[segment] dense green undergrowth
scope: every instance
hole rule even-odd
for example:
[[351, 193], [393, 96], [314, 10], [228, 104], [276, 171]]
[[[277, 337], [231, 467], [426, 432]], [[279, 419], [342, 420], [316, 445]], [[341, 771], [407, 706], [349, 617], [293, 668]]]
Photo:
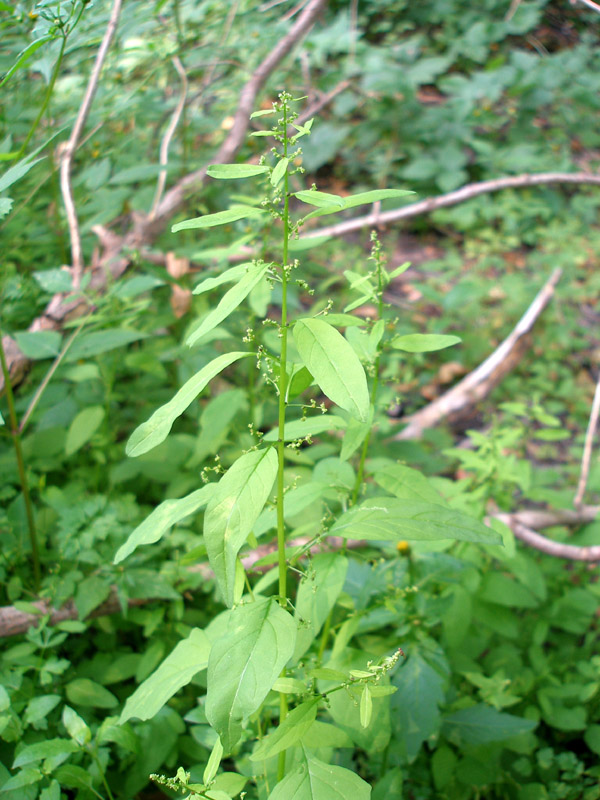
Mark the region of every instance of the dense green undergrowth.
[[[551, 559], [521, 545], [503, 525], [481, 526], [486, 512], [532, 506], [572, 507], [598, 358], [597, 189], [538, 188], [481, 197], [410, 224], [410, 237], [391, 233], [329, 241], [307, 250], [292, 236], [297, 218], [326, 209], [350, 216], [348, 196], [384, 186], [437, 194], [480, 179], [527, 171], [588, 169], [597, 164], [597, 132], [584, 122], [598, 105], [598, 53], [593, 13], [570, 7], [559, 13], [546, 2], [522, 2], [508, 21], [505, 4], [491, 0], [476, 10], [464, 2], [416, 5], [361, 2], [356, 22], [346, 4], [333, 2], [296, 59], [271, 80], [261, 111], [269, 111], [282, 84], [304, 96], [299, 64], [320, 92], [351, 81], [301, 139], [302, 155], [268, 153], [274, 141], [251, 135], [235, 172], [214, 176], [183, 216], [200, 219], [155, 244], [205, 266], [179, 279], [138, 256], [131, 271], [100, 295], [83, 285], [94, 315], [67, 323], [64, 332], [27, 333], [27, 327], [56, 291], [68, 291], [68, 239], [51, 154], [2, 189], [2, 215], [1, 326], [34, 361], [15, 393], [14, 414], [23, 421], [42, 379], [72, 333], [77, 333], [19, 437], [40, 554], [40, 591], [31, 552], [31, 532], [6, 395], [0, 399], [0, 512], [2, 603], [41, 617], [38, 628], [3, 642], [0, 658], [0, 793], [9, 800], [170, 797], [327, 798], [341, 796], [420, 799], [592, 800], [599, 797], [600, 709], [597, 610], [600, 591], [593, 568]], [[279, 8], [239, 2], [228, 26], [219, 3], [182, 1], [172, 4], [127, 3], [88, 127], [101, 124], [77, 155], [74, 188], [87, 256], [91, 258], [91, 226], [151, 206], [166, 87], [172, 80], [168, 56], [179, 51], [191, 79], [201, 80], [218, 51], [213, 80], [189, 106], [169, 166], [169, 181], [205, 163], [226, 131], [243, 79], [237, 64], [256, 65], [285, 31]], [[4, 74], [31, 40], [49, 37], [3, 84], [2, 150], [7, 169], [70, 124], [107, 16], [101, 4], [44, 3], [1, 11]], [[555, 265], [564, 268], [556, 299], [535, 327], [530, 352], [459, 431], [428, 430], [420, 441], [393, 441], [402, 419], [478, 363], [508, 333]], [[266, 547], [244, 580], [230, 549], [219, 557], [219, 508], [244, 481], [236, 470], [253, 459], [269, 466], [242, 506], [240, 556], [246, 557], [279, 534], [279, 555]], [[262, 688], [246, 691], [240, 706], [230, 696], [237, 664], [256, 667]], [[52, 625], [31, 604], [39, 595], [58, 607], [73, 600], [78, 616]], [[482, 538], [495, 534], [502, 545], [438, 539], [440, 518]], [[52, 77], [65, 27], [73, 24], [47, 112], [27, 143]], [[556, 527], [548, 535], [575, 544], [596, 544], [600, 531], [596, 521], [574, 532]], [[173, 284], [197, 290], [181, 318], [171, 308]], [[454, 346], [432, 352], [410, 336], [453, 337]], [[253, 662], [236, 632], [237, 621], [258, 638]], [[256, 615], [263, 610], [276, 632], [267, 649]], [[122, 611], [93, 618], [88, 615], [114, 596]], [[217, 227], [205, 221], [236, 206], [240, 215]], [[587, 498], [598, 498], [600, 471], [593, 461]], [[417, 503], [425, 521], [410, 529], [405, 512]], [[245, 246], [257, 261], [235, 266], [230, 258]], [[337, 347], [341, 349], [340, 385], [330, 378]], [[197, 380], [190, 403], [170, 401]], [[282, 355], [286, 318], [298, 323]], [[243, 182], [244, 164], [266, 157]], [[254, 117], [255, 131], [278, 117]], [[411, 202], [390, 192], [385, 205]], [[209, 663], [211, 647], [229, 662]], [[282, 552], [282, 536], [301, 543]], [[319, 359], [312, 350], [326, 336]]]

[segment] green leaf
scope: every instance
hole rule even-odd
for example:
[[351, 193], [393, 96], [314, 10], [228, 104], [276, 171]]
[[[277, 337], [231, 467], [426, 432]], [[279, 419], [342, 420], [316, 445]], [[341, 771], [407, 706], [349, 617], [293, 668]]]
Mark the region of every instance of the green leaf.
[[0, 712], [3, 712], [10, 708], [10, 698], [5, 688], [0, 683]]
[[269, 496], [277, 473], [277, 455], [274, 448], [247, 452], [237, 460], [219, 482], [205, 512], [204, 521], [204, 534], [209, 560], [228, 607], [233, 605], [237, 555], [249, 535]]
[[95, 575], [91, 575], [78, 584], [74, 601], [80, 619], [84, 619], [109, 596], [111, 588], [108, 580]]
[[270, 115], [276, 113], [274, 109], [262, 109], [260, 110], [255, 111], [250, 115], [250, 119], [261, 117], [265, 115]]
[[159, 504], [143, 522], [135, 528], [126, 541], [119, 549], [115, 555], [114, 564], [120, 563], [140, 546], [157, 542], [172, 527], [183, 519], [196, 512], [207, 504], [214, 490], [214, 484], [208, 484], [183, 498], [166, 500]]
[[303, 737], [310, 728], [315, 720], [320, 698], [315, 698], [301, 704], [291, 711], [283, 722], [277, 727], [275, 731], [261, 741], [258, 747], [250, 757], [251, 762], [265, 760], [292, 746]]
[[0, 793], [11, 792], [38, 782], [42, 779], [42, 773], [37, 768], [27, 767], [7, 780], [0, 789]]
[[101, 406], [91, 406], [79, 412], [72, 421], [66, 436], [65, 445], [65, 452], [67, 456], [71, 456], [92, 438], [104, 419], [105, 413], [105, 409]]
[[138, 331], [126, 329], [112, 329], [110, 330], [95, 331], [87, 334], [83, 334], [78, 337], [71, 346], [65, 358], [66, 361], [71, 362], [93, 357], [117, 348], [122, 347], [145, 338], [147, 338], [148, 334]]
[[235, 351], [217, 357], [210, 362], [184, 384], [170, 401], [156, 410], [148, 420], [135, 429], [127, 443], [126, 450], [127, 455], [134, 457], [141, 455], [151, 450], [166, 439], [176, 418], [182, 414], [190, 404], [212, 379], [223, 370], [239, 359], [249, 357], [252, 353], [240, 351]]
[[218, 770], [223, 754], [223, 748], [219, 737], [215, 742], [203, 774], [203, 784], [209, 785], [214, 778]]
[[423, 742], [439, 731], [441, 720], [439, 705], [443, 703], [445, 698], [444, 684], [446, 680], [416, 652], [410, 656], [405, 664], [395, 672], [392, 681], [398, 690], [391, 699], [391, 719], [396, 734], [401, 744], [401, 751], [411, 762], [416, 758]]
[[26, 331], [14, 333], [14, 337], [18, 344], [19, 348], [26, 357], [33, 360], [38, 360], [56, 357], [60, 351], [62, 336], [58, 331], [40, 331], [30, 332]]
[[61, 785], [68, 788], [81, 789], [87, 790], [92, 784], [92, 778], [89, 772], [83, 768], [72, 764], [68, 764], [60, 767], [55, 771], [54, 775]]
[[307, 687], [305, 683], [298, 679], [287, 677], [280, 677], [275, 682], [272, 688], [274, 691], [286, 694], [307, 694]]
[[295, 324], [293, 333], [297, 349], [305, 365], [327, 397], [361, 421], [367, 421], [370, 408], [370, 401], [365, 372], [357, 356], [351, 346], [337, 330], [327, 323], [318, 319], [302, 319]]
[[309, 755], [303, 747], [303, 757], [299, 766], [278, 783], [269, 796], [268, 800], [370, 800], [371, 787], [357, 775], [353, 772], [345, 768], [327, 764]]
[[[326, 483], [319, 481], [309, 481], [293, 488], [285, 493], [284, 513], [286, 521], [297, 515], [309, 506], [312, 506], [319, 501], [329, 487]], [[277, 517], [276, 508], [268, 508], [263, 510], [253, 527], [253, 533], [257, 538], [277, 525]]]
[[436, 504], [385, 497], [375, 497], [352, 509], [342, 515], [329, 530], [329, 534], [351, 539], [364, 539], [374, 541], [431, 540], [452, 539], [489, 544], [502, 544], [502, 537], [477, 520], [457, 511]]
[[392, 464], [374, 473], [373, 478], [380, 486], [394, 495], [398, 498], [423, 501], [443, 505], [444, 501], [440, 494], [435, 490], [426, 477], [419, 471], [401, 464]]
[[459, 337], [451, 335], [423, 334], [409, 334], [394, 338], [391, 343], [393, 348], [413, 353], [430, 352], [440, 350], [461, 342], [462, 341]]
[[55, 738], [30, 745], [21, 749], [15, 759], [12, 767], [13, 769], [48, 758], [53, 758], [57, 756], [68, 755], [80, 749], [77, 743], [70, 739], [65, 739]]
[[312, 568], [308, 576], [302, 579], [299, 586], [295, 606], [295, 616], [304, 623], [299, 626], [293, 658], [294, 662], [298, 661], [308, 649], [324, 624], [340, 593], [344, 584], [348, 567], [348, 561], [340, 552], [318, 553], [313, 559]]
[[367, 728], [370, 724], [372, 717], [373, 703], [371, 693], [368, 684], [365, 684], [362, 693], [360, 703], [360, 722], [363, 728]]
[[4, 419], [1, 412], [0, 413], [0, 425], [4, 425], [5, 423]]
[[45, 719], [50, 712], [55, 708], [62, 699], [60, 695], [56, 694], [39, 695], [31, 699], [27, 705], [24, 721], [28, 725], [32, 725], [36, 728], [38, 723]]
[[54, 36], [50, 35], [45, 35], [29, 44], [19, 53], [15, 62], [8, 70], [3, 78], [0, 82], [0, 88], [5, 84], [12, 75], [16, 71], [25, 64], [34, 53], [45, 43], [54, 39]]
[[336, 195], [315, 190], [299, 191], [295, 193], [295, 197], [302, 202], [321, 208], [327, 208], [336, 207], [340, 210], [344, 205], [344, 198]]
[[207, 719], [220, 736], [225, 753], [229, 753], [240, 738], [243, 722], [259, 708], [285, 665], [293, 654], [296, 632], [296, 623], [275, 598], [258, 598], [253, 602], [238, 606], [229, 614], [227, 632], [214, 643], [209, 659], [208, 669], [207, 696], [205, 708]]
[[277, 164], [272, 173], [271, 178], [271, 183], [274, 187], [278, 187], [277, 186], [284, 176], [287, 170], [289, 163], [289, 158], [282, 158]]
[[188, 684], [197, 673], [207, 667], [211, 648], [211, 644], [205, 632], [197, 628], [192, 630], [188, 637], [179, 643], [153, 674], [144, 681], [127, 700], [119, 720], [119, 725], [134, 717], [143, 720], [151, 719], [179, 689]]
[[171, 231], [175, 233], [181, 230], [210, 228], [243, 219], [260, 217], [265, 213], [262, 209], [258, 209], [251, 206], [240, 206], [231, 208], [227, 210], [191, 219], [185, 220], [172, 226]]
[[241, 179], [251, 177], [268, 172], [269, 168], [266, 166], [247, 164], [213, 164], [208, 166], [207, 173], [210, 177], [223, 180], [236, 179]]
[[68, 733], [71, 737], [78, 745], [83, 746], [87, 744], [91, 741], [91, 730], [82, 718], [69, 706], [64, 706], [62, 716], [62, 721]]
[[[320, 434], [328, 431], [345, 429], [348, 424], [346, 420], [341, 417], [331, 414], [324, 414], [319, 416], [287, 422], [284, 427], [284, 440], [289, 441]], [[278, 438], [278, 428], [274, 428], [264, 436], [263, 440], [267, 442], [276, 442]]]
[[368, 419], [363, 423], [353, 417], [349, 422], [342, 441], [342, 445], [340, 453], [340, 461], [347, 461], [361, 445], [364, 441], [371, 428], [373, 419], [373, 408], [371, 408]]
[[[398, 198], [414, 194], [414, 192], [406, 190], [383, 189], [381, 190], [375, 190], [359, 193], [343, 198], [342, 210], [353, 208], [361, 205], [374, 203], [382, 200]], [[307, 216], [307, 219], [315, 217], [327, 215], [338, 212], [341, 208], [331, 205], [329, 207], [323, 208], [313, 212]]]
[[217, 276], [207, 278], [199, 283], [193, 290], [193, 294], [198, 295], [211, 290], [222, 284], [236, 282], [242, 279], [245, 275], [249, 267], [252, 267], [252, 262], [244, 262], [226, 270]]
[[304, 735], [302, 741], [305, 748], [335, 747], [353, 747], [353, 743], [350, 737], [345, 732], [333, 725], [316, 720]]
[[198, 328], [192, 332], [186, 341], [187, 346], [192, 346], [233, 312], [259, 282], [266, 273], [270, 265], [259, 262], [249, 267], [239, 282], [225, 293], [216, 307], [202, 321]]
[[501, 741], [529, 732], [536, 728], [537, 722], [501, 712], [483, 704], [479, 704], [468, 708], [462, 709], [446, 717], [444, 721], [444, 730], [447, 736], [454, 738], [458, 737], [463, 743], [478, 745]]
[[118, 704], [118, 701], [114, 694], [104, 687], [88, 678], [77, 678], [67, 684], [65, 688], [67, 698], [74, 704], [86, 707], [103, 708], [112, 708]]

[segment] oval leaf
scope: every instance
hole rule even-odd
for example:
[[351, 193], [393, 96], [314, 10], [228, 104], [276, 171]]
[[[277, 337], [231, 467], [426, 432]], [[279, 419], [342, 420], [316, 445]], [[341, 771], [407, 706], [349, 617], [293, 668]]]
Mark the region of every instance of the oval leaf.
[[173, 233], [187, 229], [200, 229], [213, 227], [248, 218], [256, 218], [266, 213], [261, 209], [250, 206], [241, 206], [191, 219], [185, 220], [172, 226], [171, 230]]
[[90, 440], [104, 419], [105, 411], [103, 407], [99, 406], [92, 406], [84, 409], [76, 415], [71, 424], [67, 433], [65, 444], [65, 452], [68, 457], [74, 453]]
[[284, 779], [278, 783], [267, 800], [324, 800], [370, 800], [371, 794], [371, 788], [368, 784], [352, 771], [342, 767], [327, 764], [309, 755], [304, 750], [304, 758], [298, 767], [286, 775]]
[[208, 666], [207, 695], [205, 709], [207, 719], [220, 736], [225, 753], [229, 753], [239, 739], [242, 731], [242, 723], [259, 708], [292, 654], [295, 642], [296, 624], [290, 614], [281, 607], [275, 598], [257, 598], [255, 602], [236, 607], [229, 616], [227, 632], [213, 644]]
[[393, 348], [409, 352], [415, 353], [430, 352], [440, 350], [461, 342], [462, 341], [459, 337], [451, 335], [425, 334], [411, 334], [397, 337], [391, 343]]
[[268, 172], [268, 167], [266, 166], [247, 164], [215, 164], [207, 166], [207, 174], [211, 177], [217, 179], [241, 179], [251, 177]]
[[337, 195], [313, 190], [308, 190], [295, 193], [295, 197], [304, 203], [322, 208], [329, 208], [334, 207], [337, 209], [344, 207], [344, 198]]
[[218, 304], [202, 321], [200, 325], [186, 340], [186, 345], [191, 346], [197, 342], [234, 311], [259, 282], [268, 270], [269, 264], [259, 262], [248, 268], [239, 282], [225, 293]]
[[289, 158], [282, 158], [277, 164], [273, 170], [271, 177], [271, 183], [274, 187], [278, 187], [277, 186], [286, 173], [289, 162]]
[[361, 421], [365, 422], [369, 417], [370, 401], [365, 372], [352, 347], [338, 331], [326, 322], [318, 319], [301, 319], [294, 325], [294, 339], [299, 353], [305, 365], [327, 397]]
[[175, 419], [183, 413], [190, 404], [212, 379], [224, 369], [241, 358], [249, 357], [253, 353], [235, 351], [220, 356], [210, 362], [194, 376], [188, 380], [170, 401], [155, 411], [149, 419], [137, 428], [132, 434], [126, 446], [126, 452], [128, 456], [134, 457], [144, 454], [165, 440], [169, 433]]
[[237, 555], [249, 535], [269, 496], [277, 473], [277, 455], [275, 449], [270, 448], [262, 450], [251, 451], [241, 456], [220, 480], [206, 510], [204, 520], [204, 535], [210, 563], [228, 606], [233, 606]]

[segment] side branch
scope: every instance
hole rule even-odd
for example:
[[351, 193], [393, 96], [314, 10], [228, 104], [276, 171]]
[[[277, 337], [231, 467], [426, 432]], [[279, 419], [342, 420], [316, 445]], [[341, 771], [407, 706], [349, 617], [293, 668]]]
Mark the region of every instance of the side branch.
[[121, 0], [114, 0], [110, 18], [104, 36], [97, 54], [95, 63], [74, 125], [69, 139], [60, 149], [60, 185], [66, 212], [71, 243], [73, 284], [75, 291], [79, 288], [84, 267], [79, 226], [71, 186], [71, 168], [73, 155], [77, 147], [78, 141], [88, 116], [98, 84], [101, 70], [117, 27], [121, 6]]
[[550, 301], [562, 273], [561, 269], [556, 269], [542, 288], [510, 334], [487, 359], [447, 392], [419, 411], [399, 422], [408, 422], [407, 426], [392, 438], [396, 440], [419, 438], [423, 430], [434, 426], [451, 415], [463, 413], [489, 394], [489, 393], [515, 365], [519, 359], [525, 336], [530, 332], [535, 322]]
[[459, 189], [446, 194], [433, 197], [393, 210], [379, 213], [375, 210], [368, 215], [347, 220], [334, 225], [304, 233], [300, 238], [305, 239], [326, 236], [335, 237], [365, 228], [388, 224], [435, 211], [440, 208], [456, 205], [483, 194], [499, 191], [504, 189], [556, 184], [593, 185], [600, 186], [600, 175], [583, 172], [579, 173], [553, 173], [523, 174], [468, 184]]

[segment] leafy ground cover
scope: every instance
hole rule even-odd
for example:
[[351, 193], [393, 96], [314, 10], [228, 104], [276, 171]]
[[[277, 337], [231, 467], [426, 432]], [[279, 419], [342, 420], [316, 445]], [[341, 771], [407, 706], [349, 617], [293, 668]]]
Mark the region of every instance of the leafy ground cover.
[[[572, 511], [598, 365], [598, 189], [591, 185], [516, 188], [478, 197], [396, 225], [309, 242], [307, 230], [366, 212], [348, 197], [390, 188], [419, 195], [370, 195], [386, 211], [481, 180], [548, 171], [593, 173], [598, 164], [598, 132], [587, 122], [598, 105], [597, 15], [582, 5], [559, 9], [543, 1], [432, 4], [331, 2], [294, 53], [271, 76], [253, 109], [268, 113], [285, 85], [302, 101], [254, 118], [233, 165], [213, 166], [200, 192], [190, 194], [155, 236], [126, 246], [128, 270], [105, 281], [107, 261], [92, 252], [99, 224], [121, 236], [132, 216], [155, 210], [161, 163], [169, 186], [208, 163], [234, 126], [240, 89], [296, 21], [291, 4], [180, 2], [125, 4], [71, 173], [86, 270], [75, 290], [86, 313], [64, 315], [55, 330], [28, 330], [49, 302], [73, 290], [71, 234], [56, 169], [109, 16], [102, 3], [1, 4], [3, 93], [1, 326], [27, 358], [27, 373], [13, 368], [0, 408], [2, 624], [32, 613], [39, 624], [2, 641], [0, 673], [0, 792], [8, 799], [201, 797], [398, 798], [598, 798], [600, 738], [597, 578], [593, 564], [548, 557], [517, 542], [510, 528], [485, 516], [524, 508]], [[411, 442], [397, 439], [404, 420], [482, 362], [512, 328], [555, 266], [564, 272], [515, 369], [459, 425], [435, 427]], [[290, 109], [311, 108], [329, 94], [315, 121], [278, 129], [279, 142], [259, 135]], [[559, 543], [598, 545], [597, 521], [575, 527], [556, 524], [547, 534]], [[166, 165], [156, 156], [183, 89], [176, 56], [189, 84]], [[585, 499], [597, 500], [600, 472], [593, 457]], [[40, 598], [65, 611], [61, 621], [34, 604]]]

